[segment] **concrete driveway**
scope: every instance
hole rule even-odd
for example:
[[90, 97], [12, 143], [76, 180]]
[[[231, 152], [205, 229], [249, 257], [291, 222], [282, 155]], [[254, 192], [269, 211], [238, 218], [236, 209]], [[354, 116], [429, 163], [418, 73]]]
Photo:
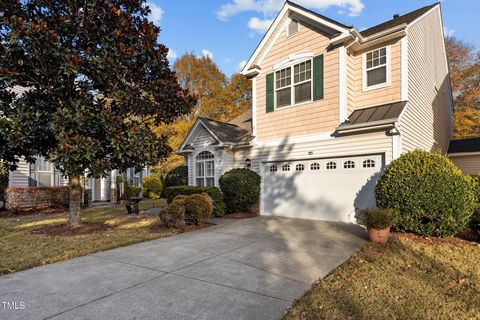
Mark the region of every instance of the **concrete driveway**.
[[[280, 319], [284, 313], [285, 308], [307, 291], [313, 281], [328, 274], [364, 244], [364, 231], [357, 225], [295, 219], [259, 217], [245, 220], [216, 219], [218, 225], [196, 231], [103, 252], [0, 277], [0, 319]], [[16, 302], [19, 310], [7, 310], [4, 302]]]

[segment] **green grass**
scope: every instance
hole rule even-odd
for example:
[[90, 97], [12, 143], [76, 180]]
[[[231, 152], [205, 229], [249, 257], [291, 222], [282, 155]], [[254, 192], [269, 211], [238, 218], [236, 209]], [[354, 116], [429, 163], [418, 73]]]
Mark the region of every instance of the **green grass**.
[[284, 319], [480, 319], [480, 245], [470, 244], [448, 240], [447, 241], [435, 239], [428, 241], [418, 237], [400, 236], [385, 247], [380, 247], [370, 244], [365, 247], [323, 280], [315, 284], [309, 292], [295, 303]]
[[[151, 227], [160, 223], [157, 215], [146, 215], [140, 214], [140, 217], [134, 217], [126, 214], [125, 206], [117, 206], [112, 208], [93, 208], [82, 210], [81, 215], [82, 221], [89, 222], [101, 222], [113, 227], [103, 232], [84, 235], [66, 236], [50, 236], [39, 234], [32, 234], [31, 232], [44, 226], [50, 225], [63, 224], [67, 223], [67, 212], [42, 216], [25, 216], [0, 219], [0, 275], [68, 259], [100, 251], [167, 236], [172, 235], [175, 231]], [[166, 205], [164, 200], [145, 200], [140, 203], [140, 210], [145, 210], [153, 207]]]

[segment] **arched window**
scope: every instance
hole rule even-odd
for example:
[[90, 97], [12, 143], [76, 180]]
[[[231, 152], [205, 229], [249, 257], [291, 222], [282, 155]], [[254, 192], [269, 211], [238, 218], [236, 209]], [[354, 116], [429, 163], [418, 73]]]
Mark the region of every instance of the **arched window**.
[[374, 168], [375, 166], [375, 161], [372, 159], [367, 159], [365, 160], [364, 160], [362, 165], [364, 169], [365, 168]]
[[295, 171], [304, 171], [305, 167], [303, 164], [297, 164], [295, 169], [297, 170]]
[[277, 166], [276, 165], [272, 165], [269, 167], [269, 171], [272, 172], [277, 172]]
[[290, 171], [290, 165], [288, 164], [284, 164], [282, 167], [282, 171]]
[[351, 160], [347, 160], [349, 161], [345, 161], [343, 166], [345, 170], [346, 169], [351, 169], [355, 168], [355, 162]]
[[208, 151], [203, 151], [197, 155], [195, 160], [196, 164], [195, 169], [196, 167], [196, 186], [214, 186], [215, 182], [215, 169], [214, 154]]
[[337, 165], [336, 162], [332, 161], [328, 162], [326, 165], [326, 169], [328, 170], [332, 170], [337, 169]]
[[320, 170], [320, 164], [318, 163], [312, 163], [310, 166], [310, 170]]

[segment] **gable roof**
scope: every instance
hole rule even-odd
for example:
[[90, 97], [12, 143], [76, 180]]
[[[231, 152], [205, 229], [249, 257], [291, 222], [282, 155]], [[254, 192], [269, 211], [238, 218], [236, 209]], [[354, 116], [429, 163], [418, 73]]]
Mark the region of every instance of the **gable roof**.
[[252, 139], [251, 132], [252, 134], [252, 118], [251, 111], [248, 111], [234, 119], [229, 122], [222, 122], [203, 117], [199, 117], [204, 124], [223, 142], [238, 143], [247, 142]]
[[448, 151], [448, 153], [453, 153], [474, 152], [480, 152], [480, 137], [476, 137], [478, 138], [471, 138], [455, 140], [450, 141], [450, 145]]
[[392, 28], [404, 24], [408, 25], [437, 5], [439, 3], [434, 3], [436, 4], [429, 5], [403, 15], [392, 19], [372, 27], [360, 32], [363, 37], [367, 37], [375, 34]]

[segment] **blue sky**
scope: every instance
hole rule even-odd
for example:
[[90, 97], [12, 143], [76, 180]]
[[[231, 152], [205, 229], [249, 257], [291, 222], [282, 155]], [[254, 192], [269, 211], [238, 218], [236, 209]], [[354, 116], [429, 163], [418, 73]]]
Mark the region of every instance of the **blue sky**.
[[[247, 60], [261, 39], [270, 22], [282, 6], [284, 0], [149, 0], [149, 4], [153, 10], [150, 19], [163, 29], [158, 40], [171, 49], [169, 58], [172, 63], [175, 58], [187, 52], [194, 52], [198, 55], [211, 55], [214, 61], [226, 75], [230, 75], [238, 70], [243, 61]], [[434, 2], [430, 0], [296, 0], [295, 2], [345, 24], [354, 26], [359, 30], [375, 25], [391, 18], [394, 13], [403, 14]], [[442, 0], [443, 21], [447, 32], [480, 48], [480, 37], [477, 32], [480, 28], [480, 0]]]

